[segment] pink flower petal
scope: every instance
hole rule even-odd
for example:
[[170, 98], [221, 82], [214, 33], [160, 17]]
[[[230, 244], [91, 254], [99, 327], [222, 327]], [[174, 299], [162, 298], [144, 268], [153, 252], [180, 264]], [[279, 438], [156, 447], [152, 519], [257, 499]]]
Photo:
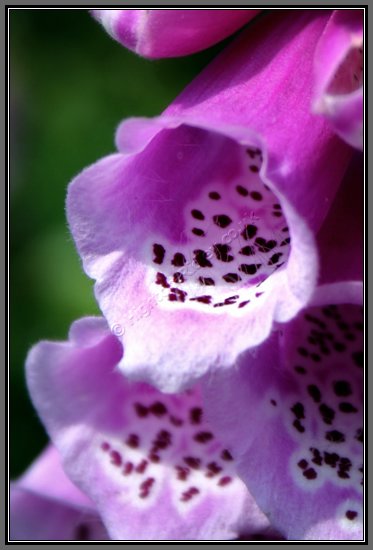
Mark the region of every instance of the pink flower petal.
[[219, 441], [203, 417], [203, 407], [198, 386], [178, 395], [164, 395], [148, 385], [128, 383], [116, 368], [122, 353], [121, 344], [107, 329], [101, 319], [88, 318], [75, 322], [71, 329], [69, 341], [64, 343], [41, 342], [32, 349], [27, 360], [28, 385], [35, 405], [53, 441], [61, 454], [64, 466], [69, 476], [95, 504], [112, 539], [119, 540], [203, 540], [234, 539], [242, 533], [253, 534], [266, 531], [270, 523], [256, 506], [245, 486], [235, 475], [235, 463], [231, 455]]
[[92, 15], [99, 21], [110, 35], [121, 44], [142, 56], [150, 58], [176, 57], [193, 53], [206, 48], [222, 40], [240, 28], [258, 14], [261, 10], [199, 10], [167, 9], [145, 10], [111, 10], [91, 10]]
[[325, 116], [332, 124], [337, 134], [349, 144], [359, 149], [363, 149], [363, 67], [364, 63], [363, 48], [363, 26], [364, 10], [345, 10], [335, 11], [322, 36], [315, 54], [315, 78], [314, 111]]
[[[362, 505], [363, 445], [362, 357], [363, 353], [362, 308], [353, 303], [355, 291], [348, 282], [339, 287], [339, 302], [329, 302], [326, 292], [315, 296], [315, 302], [294, 320], [282, 327], [252, 354], [243, 354], [236, 369], [228, 374], [216, 376], [206, 387], [205, 399], [210, 420], [237, 459], [239, 473], [262, 508], [288, 540], [363, 540]], [[214, 399], [219, 388], [219, 403]]]
[[209, 369], [224, 368], [233, 364], [239, 353], [262, 342], [270, 333], [273, 321], [285, 321], [293, 317], [310, 299], [316, 283], [318, 264], [314, 236], [324, 222], [352, 153], [328, 128], [328, 122], [310, 113], [313, 53], [331, 13], [300, 12], [286, 15], [275, 13], [258, 21], [210, 65], [160, 117], [152, 120], [131, 119], [120, 126], [117, 133], [118, 154], [109, 156], [82, 172], [70, 185], [67, 203], [69, 223], [86, 271], [96, 282], [95, 292], [101, 308], [113, 331], [120, 337], [126, 336], [126, 353], [119, 367], [131, 379], [148, 381], [165, 391], [177, 391], [193, 383]]
[[24, 474], [21, 478], [11, 484], [10, 489], [10, 540], [15, 541], [27, 540], [31, 541], [54, 540], [107, 540], [108, 536], [92, 502], [72, 484], [62, 469], [58, 453], [54, 447], [49, 446]]

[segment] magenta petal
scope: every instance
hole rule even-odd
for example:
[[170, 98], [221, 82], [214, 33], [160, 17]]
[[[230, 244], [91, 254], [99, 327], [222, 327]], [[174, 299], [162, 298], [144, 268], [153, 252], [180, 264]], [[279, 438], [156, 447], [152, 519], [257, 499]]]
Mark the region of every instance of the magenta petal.
[[[237, 458], [239, 473], [258, 503], [288, 540], [363, 540], [363, 502], [362, 498], [363, 450], [363, 378], [362, 374], [363, 354], [362, 309], [356, 302], [354, 285], [346, 283], [338, 286], [339, 293], [317, 293], [314, 302], [293, 321], [284, 326], [253, 353], [242, 354], [237, 369], [229, 373], [219, 374], [205, 386], [205, 398], [208, 416], [218, 433], [226, 439], [228, 446]], [[215, 399], [219, 390], [219, 402]]]
[[327, 121], [310, 113], [313, 53], [331, 13], [301, 12], [286, 15], [275, 13], [256, 22], [211, 64], [160, 117], [152, 120], [131, 118], [120, 126], [117, 133], [118, 154], [109, 156], [82, 172], [70, 185], [67, 202], [69, 223], [86, 271], [96, 282], [96, 296], [109, 325], [118, 336], [126, 335], [126, 352], [120, 367], [131, 379], [149, 381], [165, 391], [177, 391], [198, 379], [210, 368], [224, 368], [233, 364], [237, 355], [249, 347], [258, 345], [269, 335], [273, 321], [285, 321], [293, 317], [310, 299], [316, 283], [318, 264], [314, 237], [326, 217], [347, 166], [352, 151], [329, 131]]
[[264, 531], [269, 527], [269, 522], [256, 506], [243, 483], [236, 476], [233, 458], [216, 437], [203, 417], [203, 407], [198, 386], [178, 395], [164, 395], [146, 384], [131, 384], [116, 370], [122, 351], [119, 342], [105, 327], [100, 319], [82, 319], [72, 325], [69, 341], [64, 343], [41, 342], [32, 349], [27, 360], [27, 379], [32, 399], [53, 441], [61, 454], [64, 466], [69, 476], [95, 504], [112, 538], [118, 540], [205, 540], [233, 539], [243, 533], [253, 534]]
[[222, 40], [240, 28], [258, 14], [261, 10], [191, 10], [175, 9], [137, 10], [111, 10], [91, 10], [92, 15], [99, 21], [110, 35], [121, 44], [142, 56], [150, 58], [176, 57], [193, 53], [206, 48]]
[[363, 26], [364, 10], [336, 10], [328, 24], [321, 38], [315, 54], [315, 78], [314, 111], [330, 120], [337, 134], [351, 145], [359, 149], [363, 149]]
[[46, 540], [107, 540], [108, 536], [105, 530], [92, 502], [72, 484], [62, 469], [58, 453], [54, 447], [49, 446], [31, 466], [21, 478], [11, 484], [10, 489], [10, 540], [14, 541], [21, 540], [39, 541]]

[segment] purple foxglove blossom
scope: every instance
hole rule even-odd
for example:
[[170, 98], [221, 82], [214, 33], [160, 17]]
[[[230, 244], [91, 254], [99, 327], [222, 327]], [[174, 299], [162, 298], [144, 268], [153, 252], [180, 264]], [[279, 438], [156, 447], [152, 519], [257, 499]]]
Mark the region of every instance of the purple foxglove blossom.
[[95, 504], [112, 539], [119, 540], [223, 540], [236, 538], [242, 534], [266, 533], [269, 526], [268, 520], [259, 510], [242, 482], [236, 477], [233, 457], [219, 441], [204, 419], [199, 387], [174, 395], [165, 395], [148, 385], [129, 383], [116, 368], [122, 354], [122, 347], [118, 339], [111, 334], [104, 319], [86, 318], [74, 323], [71, 328], [69, 341], [64, 343], [41, 342], [32, 349], [27, 360], [28, 385], [36, 408], [61, 456], [64, 468], [73, 481]]
[[96, 281], [95, 292], [101, 308], [113, 331], [120, 337], [126, 336], [126, 353], [118, 367], [131, 379], [148, 381], [165, 391], [177, 391], [193, 383], [208, 370], [230, 367], [241, 352], [262, 342], [270, 333], [273, 321], [283, 322], [292, 318], [309, 300], [316, 284], [318, 268], [317, 249], [314, 238], [329, 210], [349, 161], [352, 150], [334, 135], [327, 121], [311, 114], [313, 60], [315, 48], [331, 16], [330, 12], [302, 11], [286, 14], [276, 12], [256, 21], [190, 85], [160, 117], [153, 119], [130, 119], [120, 126], [117, 133], [118, 152], [101, 160], [78, 175], [70, 186], [67, 201], [68, 220], [86, 271]]
[[336, 10], [325, 30], [315, 54], [315, 76], [314, 111], [330, 120], [337, 134], [349, 144], [359, 149], [363, 149], [363, 21], [364, 11], [360, 10]]
[[54, 447], [49, 446], [19, 480], [11, 483], [10, 490], [10, 541], [17, 541], [27, 540], [31, 541], [52, 540], [108, 540], [108, 535], [98, 515], [92, 502], [72, 484], [65, 474], [61, 466], [58, 453]]
[[116, 10], [110, 9], [108, 10], [91, 10], [92, 15], [98, 20], [112, 37], [126, 47], [140, 55], [149, 58], [177, 57], [197, 52], [210, 46], [222, 40], [232, 34], [258, 14], [261, 10], [200, 10], [166, 9], [144, 10]]
[[[363, 540], [362, 477], [363, 473], [363, 323], [361, 271], [362, 264], [352, 252], [354, 247], [362, 257], [362, 233], [353, 226], [362, 214], [362, 192], [358, 189], [361, 181], [350, 172], [333, 206], [333, 210], [319, 235], [323, 259], [322, 284], [316, 291], [310, 304], [290, 323], [280, 326], [264, 344], [240, 356], [237, 367], [228, 373], [216, 373], [204, 387], [204, 399], [209, 420], [237, 459], [237, 470], [262, 509], [288, 540]], [[328, 248], [333, 238], [342, 242], [333, 249]], [[248, 428], [248, 418], [253, 419]], [[350, 231], [356, 238], [351, 240]]]

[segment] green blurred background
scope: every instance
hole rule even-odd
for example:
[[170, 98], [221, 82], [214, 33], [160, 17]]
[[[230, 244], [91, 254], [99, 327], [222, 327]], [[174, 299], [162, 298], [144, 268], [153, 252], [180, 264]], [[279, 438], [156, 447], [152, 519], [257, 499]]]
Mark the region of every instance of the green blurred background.
[[185, 58], [152, 62], [141, 59], [126, 50], [109, 37], [84, 9], [10, 9], [10, 146], [11, 150], [10, 189], [11, 264], [10, 269], [10, 333], [11, 351], [10, 374], [10, 475], [14, 478], [20, 474], [45, 445], [47, 438], [28, 397], [24, 376], [25, 357], [30, 346], [41, 339], [65, 339], [71, 322], [78, 317], [99, 313], [92, 291], [92, 283], [84, 274], [66, 224], [64, 204], [67, 185], [74, 175], [101, 157], [114, 151], [114, 130], [122, 119], [129, 116], [150, 116], [159, 114], [167, 105], [228, 41], [201, 53]]

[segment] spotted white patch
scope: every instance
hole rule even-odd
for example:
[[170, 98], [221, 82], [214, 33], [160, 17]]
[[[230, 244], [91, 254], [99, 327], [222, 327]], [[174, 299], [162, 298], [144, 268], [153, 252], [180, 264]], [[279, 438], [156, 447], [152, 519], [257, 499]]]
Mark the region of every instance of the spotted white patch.
[[313, 490], [319, 487], [326, 481], [332, 481], [335, 486], [355, 488], [358, 492], [362, 492], [363, 424], [363, 314], [361, 307], [352, 305], [330, 306], [320, 308], [310, 308], [293, 326], [283, 341], [283, 347], [287, 369], [285, 379], [291, 388], [286, 395], [277, 394], [267, 398], [268, 406], [282, 415], [288, 432], [297, 444], [297, 449], [291, 458], [289, 466], [296, 483], [306, 489]]
[[124, 502], [137, 507], [148, 508], [154, 505], [168, 486], [176, 508], [181, 514], [187, 512], [208, 495], [228, 495], [235, 492], [240, 482], [235, 475], [234, 462], [230, 453], [217, 441], [214, 433], [204, 420], [200, 402], [199, 392], [196, 388], [181, 395], [163, 395], [150, 391], [140, 394], [126, 405], [127, 426], [119, 436], [102, 436], [97, 439], [97, 451], [99, 460], [103, 462], [106, 475], [114, 480]]
[[188, 306], [198, 310], [220, 313], [228, 310], [240, 314], [253, 307], [266, 290], [266, 281], [276, 276], [277, 271], [286, 265], [290, 251], [289, 229], [279, 201], [274, 193], [262, 180], [260, 173], [262, 162], [262, 153], [259, 149], [251, 147], [242, 152], [242, 174], [240, 178], [227, 182], [206, 183], [198, 198], [188, 203], [184, 211], [184, 241], [178, 247], [161, 237], [146, 245], [151, 248], [152, 257], [148, 275], [148, 284], [160, 307], [171, 308]]

